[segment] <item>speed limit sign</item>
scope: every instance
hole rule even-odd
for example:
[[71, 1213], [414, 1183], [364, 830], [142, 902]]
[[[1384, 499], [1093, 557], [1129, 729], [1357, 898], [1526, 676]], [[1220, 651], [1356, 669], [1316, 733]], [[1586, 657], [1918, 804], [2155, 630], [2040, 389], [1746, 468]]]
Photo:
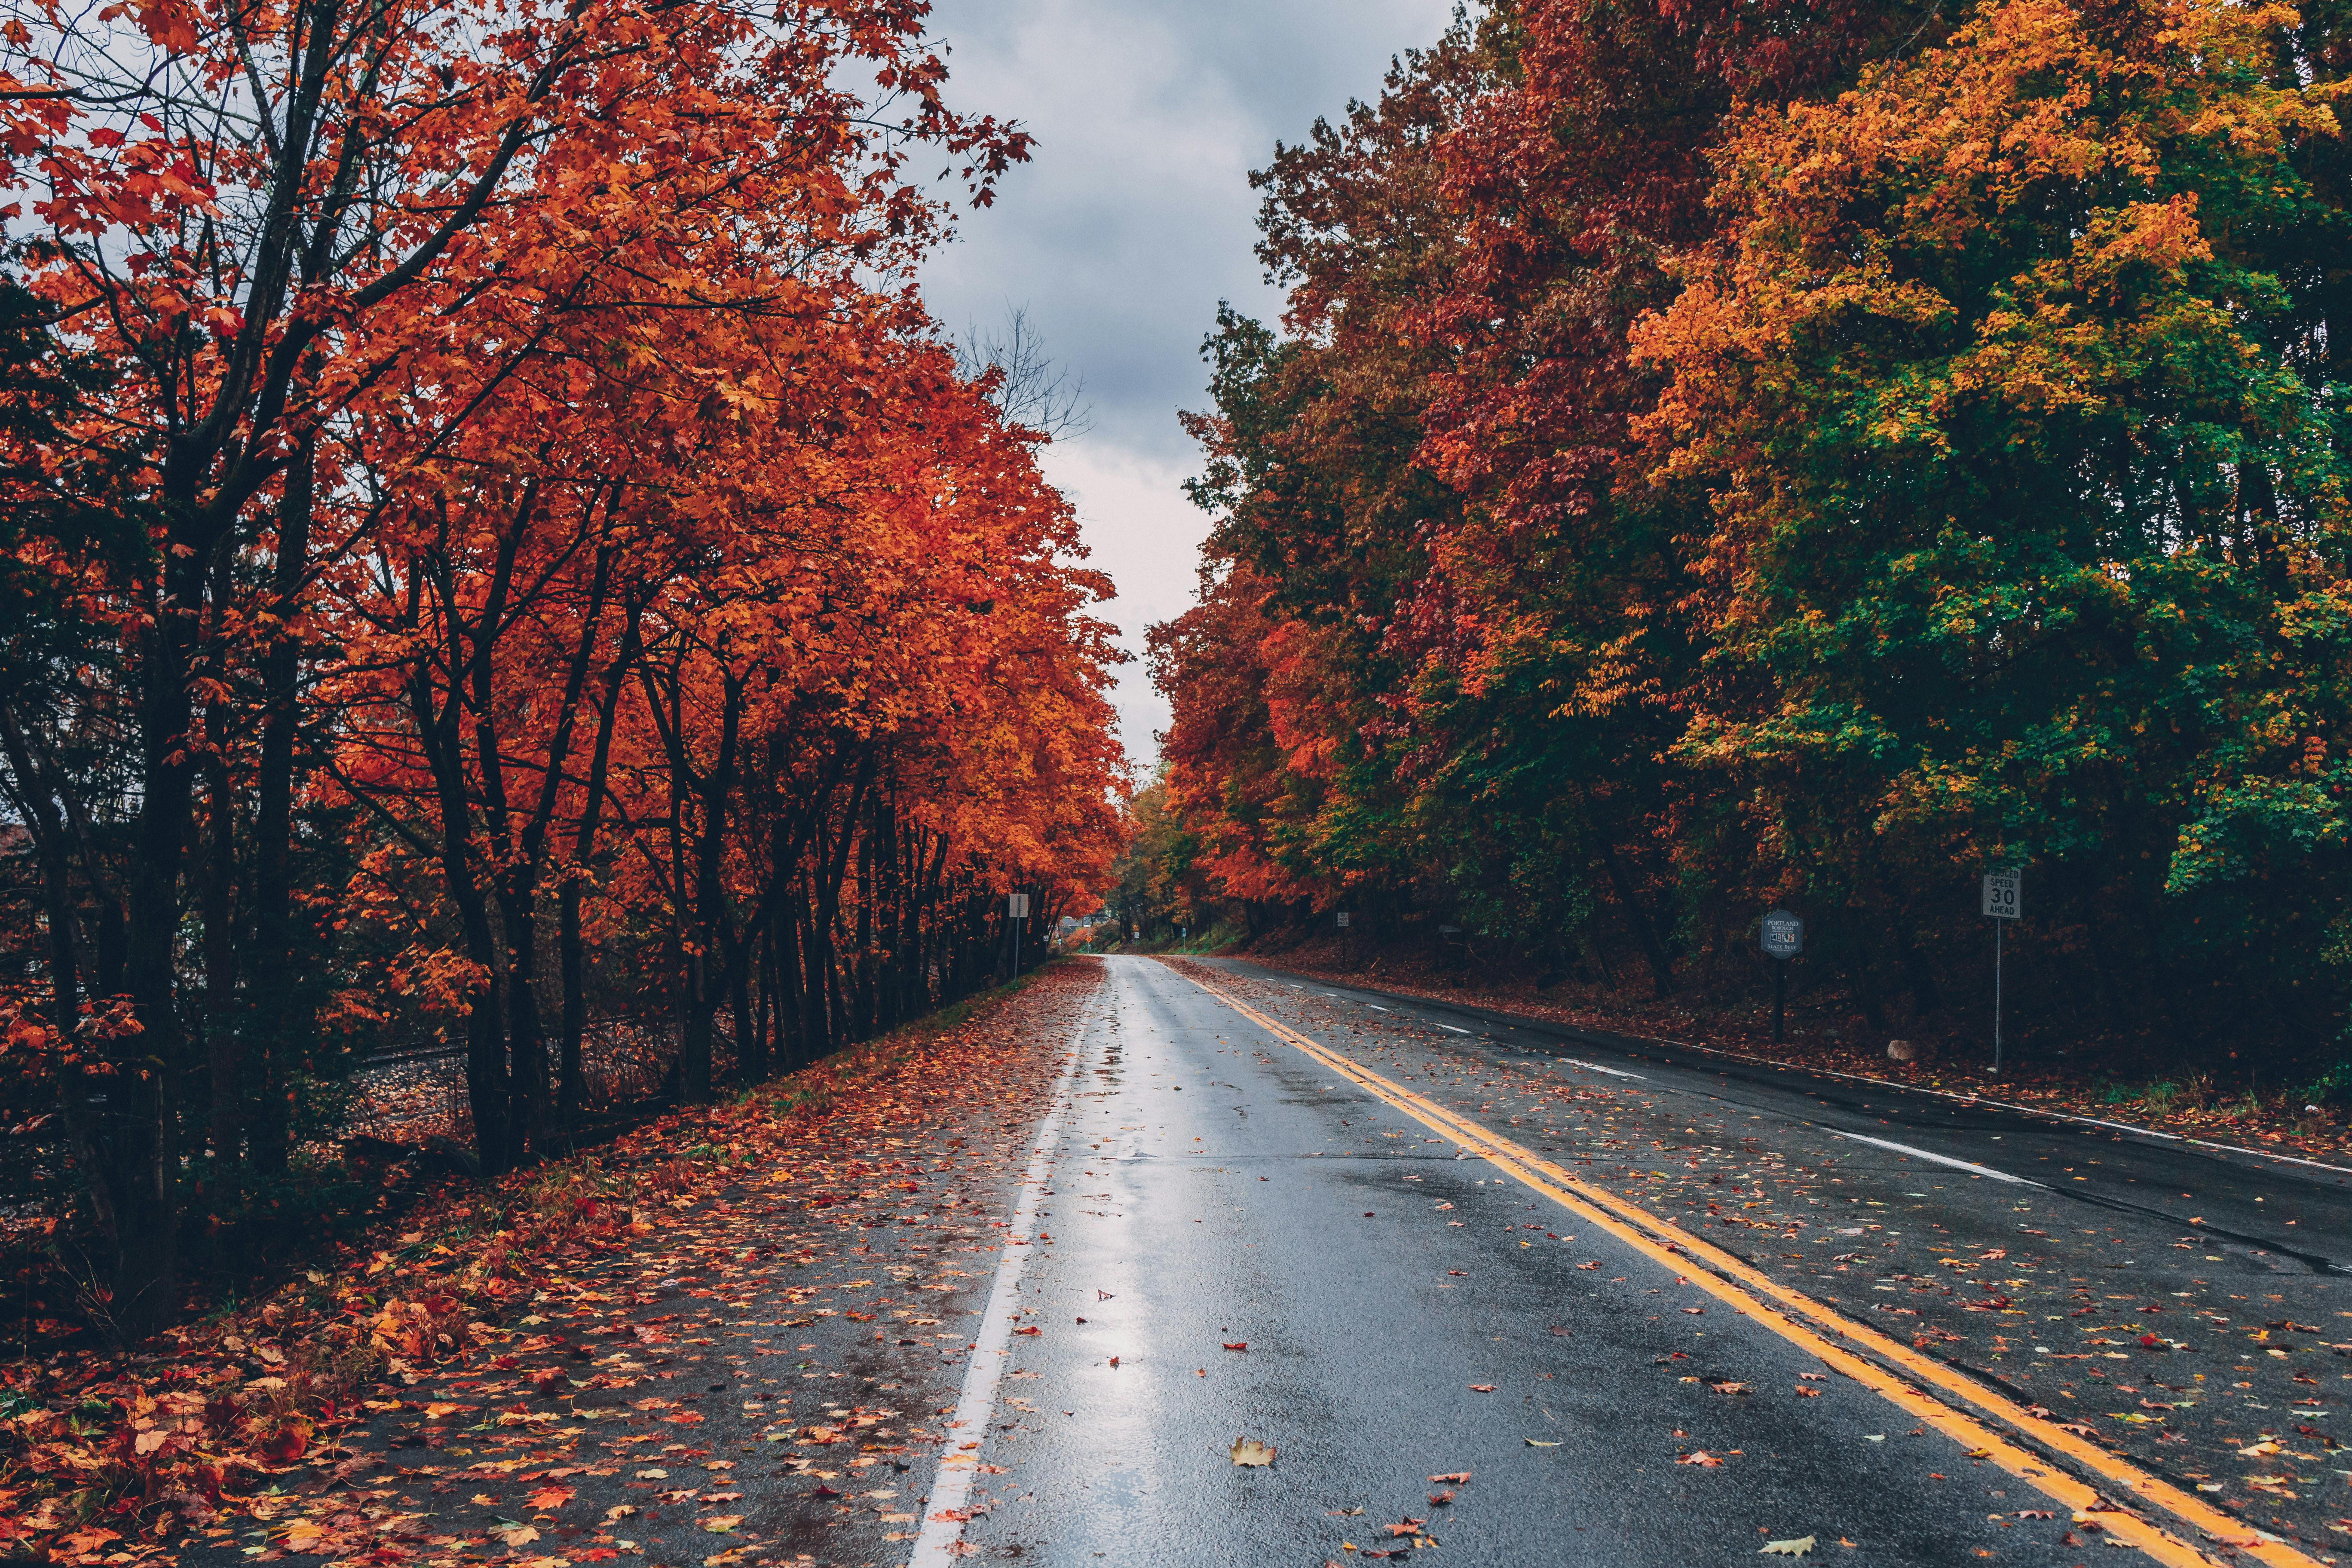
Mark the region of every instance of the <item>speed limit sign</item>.
[[1995, 973], [1993, 1072], [1997, 1077], [2002, 1065], [2002, 942], [2003, 922], [2019, 920], [2021, 910], [2021, 874], [2016, 871], [1983, 874], [1982, 882], [1982, 915], [1995, 920]]
[[1982, 915], [2000, 920], [2015, 920], [2021, 917], [2021, 874], [2016, 872], [1985, 873], [1982, 879]]

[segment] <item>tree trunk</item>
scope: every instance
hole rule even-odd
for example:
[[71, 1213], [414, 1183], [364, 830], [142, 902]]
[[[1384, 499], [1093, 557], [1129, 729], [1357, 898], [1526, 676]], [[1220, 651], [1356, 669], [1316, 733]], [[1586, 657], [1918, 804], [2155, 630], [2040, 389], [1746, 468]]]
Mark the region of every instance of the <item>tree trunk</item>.
[[205, 931], [205, 1031], [209, 1093], [209, 1131], [214, 1161], [225, 1166], [238, 1157], [241, 1090], [241, 1035], [235, 993], [236, 951], [233, 904], [235, 867], [234, 798], [226, 763], [215, 752], [206, 762], [209, 798], [207, 857], [202, 913]]
[[140, 808], [129, 881], [129, 926], [124, 952], [123, 986], [142, 1031], [127, 1043], [110, 1084], [100, 1148], [113, 1184], [117, 1228], [107, 1311], [120, 1334], [142, 1339], [169, 1322], [178, 1309], [178, 1155], [167, 1099], [181, 1079], [184, 1038], [177, 1008], [175, 949], [181, 917], [180, 883], [192, 812], [195, 767], [190, 679], [211, 539], [202, 539], [166, 553], [162, 598], [141, 641]]
[[1671, 964], [1648, 913], [1640, 902], [1613, 846], [1603, 846], [1603, 860], [1613, 889], [1653, 973], [1655, 994], [1663, 996], [1672, 992], [1675, 984]]
[[559, 956], [562, 990], [559, 1109], [567, 1126], [578, 1114], [582, 1104], [582, 1062], [585, 1016], [582, 915], [583, 879], [597, 837], [621, 691], [637, 655], [643, 602], [633, 595], [629, 601], [625, 630], [614, 661], [605, 674], [590, 768], [571, 858], [559, 895]]
[[759, 1083], [767, 1077], [763, 1042], [755, 1029], [751, 1000], [751, 974], [752, 964], [748, 961], [731, 965], [732, 981], [729, 987], [731, 1019], [735, 1036], [736, 1070], [738, 1079], [745, 1083]]
[[259, 1125], [236, 1129], [240, 1101], [233, 1098], [225, 1127], [218, 1100], [215, 1108], [215, 1138], [247, 1139], [256, 1162], [268, 1170], [283, 1170], [288, 1150], [281, 1089], [288, 1062], [305, 1053], [310, 1025], [308, 988], [299, 980], [292, 903], [292, 818], [301, 644], [291, 627], [305, 574], [314, 489], [314, 446], [305, 439], [287, 470], [272, 579], [272, 608], [280, 624], [262, 659], [263, 689], [249, 891], [253, 924], [244, 1050], [259, 1053]]
[[[61, 1047], [75, 1040], [80, 1026], [75, 917], [65, 836], [68, 828], [49, 776], [36, 763], [12, 715], [0, 709], [0, 737], [17, 785], [16, 805], [32, 836], [39, 868], [43, 905], [48, 930], [49, 1021]], [[89, 1099], [86, 1074], [69, 1070], [59, 1075], [59, 1110], [72, 1160], [82, 1176], [95, 1229], [111, 1249], [117, 1243], [118, 1230], [111, 1173], [100, 1150]], [[113, 907], [104, 889], [96, 890], [102, 908]]]
[[698, 951], [687, 955], [685, 1004], [682, 1019], [682, 1042], [679, 1060], [680, 1097], [690, 1104], [708, 1103], [711, 1097], [712, 1071], [712, 1021], [714, 1009], [705, 994], [705, 955]]
[[513, 886], [528, 879], [528, 868], [519, 868], [500, 900], [500, 913], [506, 949], [503, 984], [513, 1110], [510, 1134], [516, 1145], [515, 1159], [519, 1163], [526, 1150], [541, 1150], [548, 1140], [551, 1110], [544, 1032], [538, 1007], [535, 987], [537, 952], [532, 894], [528, 886]]
[[879, 812], [878, 805], [869, 812], [858, 833], [856, 883], [857, 909], [853, 998], [853, 1038], [872, 1038], [876, 1023], [877, 963], [875, 908], [877, 889], [876, 877], [876, 819]]

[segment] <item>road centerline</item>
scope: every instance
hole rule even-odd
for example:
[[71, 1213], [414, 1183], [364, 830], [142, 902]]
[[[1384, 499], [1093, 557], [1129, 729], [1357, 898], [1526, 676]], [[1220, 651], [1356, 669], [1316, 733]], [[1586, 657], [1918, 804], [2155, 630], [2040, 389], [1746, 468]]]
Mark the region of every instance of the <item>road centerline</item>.
[[[2018, 1446], [1985, 1421], [1925, 1390], [1931, 1385], [2171, 1516], [2195, 1531], [2277, 1568], [2319, 1568], [2319, 1561], [2033, 1414], [2007, 1397], [1769, 1277], [1751, 1265], [1651, 1212], [1585, 1182], [1559, 1165], [1397, 1084], [1181, 969], [1175, 973], [1290, 1046], [1579, 1215], [1778, 1334], [2087, 1519], [2094, 1511], [2112, 1535], [2159, 1562], [2180, 1568], [2210, 1561], [2198, 1549], [2128, 1510], [2117, 1511], [2091, 1486], [2066, 1472], [2052, 1473], [2050, 1459]], [[1922, 1386], [1916, 1386], [1834, 1341], [1844, 1340], [1895, 1365]], [[1789, 1315], [1790, 1310], [1819, 1324], [1832, 1339]]]

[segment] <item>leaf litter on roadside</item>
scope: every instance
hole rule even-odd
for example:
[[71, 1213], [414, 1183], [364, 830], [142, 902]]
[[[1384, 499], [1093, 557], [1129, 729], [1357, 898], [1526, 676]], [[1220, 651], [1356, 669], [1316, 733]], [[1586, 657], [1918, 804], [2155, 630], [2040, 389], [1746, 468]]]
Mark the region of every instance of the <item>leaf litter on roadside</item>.
[[[723, 1331], [717, 1316], [784, 1315], [820, 1290], [871, 1287], [867, 1279], [819, 1287], [779, 1273], [866, 1249], [872, 1225], [920, 1222], [910, 1207], [932, 1207], [937, 1239], [994, 1252], [967, 1185], [997, 1182], [1026, 1154], [1027, 1112], [1051, 1083], [1072, 1012], [1101, 978], [1090, 963], [1043, 972], [1024, 992], [962, 1016], [856, 1047], [730, 1103], [673, 1113], [584, 1155], [481, 1185], [452, 1184], [369, 1244], [341, 1250], [237, 1315], [178, 1331], [175, 1355], [138, 1359], [100, 1352], [62, 1359], [11, 1384], [18, 1449], [43, 1461], [0, 1478], [0, 1545], [59, 1567], [173, 1563], [184, 1549], [232, 1550], [241, 1519], [264, 1526], [245, 1555], [265, 1564], [294, 1552], [355, 1565], [452, 1559], [487, 1546], [520, 1553], [584, 1500], [595, 1523], [549, 1563], [597, 1563], [640, 1548], [612, 1534], [638, 1507], [577, 1490], [566, 1478], [620, 1476], [631, 1458], [662, 1458], [636, 1470], [654, 1483], [708, 1452], [674, 1440], [642, 1455], [629, 1445], [697, 1436], [696, 1394], [593, 1406], [572, 1404], [581, 1392], [648, 1386], [649, 1363]], [[857, 1405], [797, 1422], [787, 1393], [745, 1383], [747, 1422], [767, 1421], [788, 1473], [821, 1476], [827, 1447], [857, 1438], [892, 1452], [942, 1437], [911, 1431], [887, 1446], [873, 1437], [896, 1413]], [[483, 1487], [477, 1508], [495, 1504], [501, 1481], [538, 1519], [437, 1520], [401, 1488]], [[739, 1500], [727, 1459], [695, 1465], [713, 1492], [682, 1487], [659, 1500], [693, 1507]], [[939, 1258], [922, 1306], [932, 1317], [973, 1277]], [[690, 1527], [755, 1546], [742, 1514], [708, 1514]], [[398, 1468], [403, 1447], [467, 1461]], [[604, 1444], [609, 1458], [583, 1456], [582, 1438]], [[677, 1296], [684, 1310], [640, 1310]], [[790, 1235], [803, 1214], [823, 1229]]]

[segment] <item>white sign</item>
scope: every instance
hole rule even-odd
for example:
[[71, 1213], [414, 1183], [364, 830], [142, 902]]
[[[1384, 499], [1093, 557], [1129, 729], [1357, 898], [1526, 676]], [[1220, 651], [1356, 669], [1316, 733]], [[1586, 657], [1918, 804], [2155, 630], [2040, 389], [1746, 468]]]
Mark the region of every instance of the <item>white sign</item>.
[[1800, 917], [1782, 910], [1773, 910], [1761, 918], [1759, 943], [1766, 955], [1780, 959], [1786, 959], [1801, 953], [1803, 942], [1803, 922]]
[[2002, 920], [2017, 920], [2021, 914], [2021, 872], [1986, 873], [1982, 879], [1982, 912], [1984, 916]]
[[1350, 926], [1350, 914], [1346, 911], [1340, 911], [1336, 914], [1336, 926], [1344, 929]]
[[1013, 892], [1009, 895], [1007, 913], [1010, 918], [1025, 919], [1030, 915], [1030, 895], [1024, 892]]

